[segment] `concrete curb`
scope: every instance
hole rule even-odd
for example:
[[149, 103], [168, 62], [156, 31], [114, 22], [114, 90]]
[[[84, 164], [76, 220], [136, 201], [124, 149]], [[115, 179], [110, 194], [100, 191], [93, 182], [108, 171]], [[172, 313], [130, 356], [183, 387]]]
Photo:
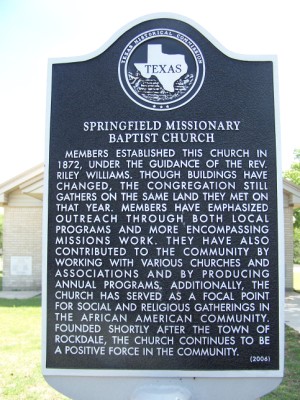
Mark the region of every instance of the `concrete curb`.
[[285, 322], [286, 324], [299, 332], [300, 332], [300, 293], [292, 291], [287, 291], [285, 297]]

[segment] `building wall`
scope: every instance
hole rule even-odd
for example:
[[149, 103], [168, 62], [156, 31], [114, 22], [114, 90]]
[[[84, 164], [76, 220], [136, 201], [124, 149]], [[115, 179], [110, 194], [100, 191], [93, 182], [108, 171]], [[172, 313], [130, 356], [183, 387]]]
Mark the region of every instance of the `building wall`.
[[[36, 206], [38, 202], [34, 201], [35, 206], [24, 207], [20, 206], [6, 206], [4, 215], [3, 256], [3, 290], [41, 290], [42, 254], [42, 205]], [[24, 275], [22, 272], [22, 262], [27, 261]], [[28, 260], [31, 266], [31, 273], [28, 275]], [[16, 268], [16, 263], [20, 263], [20, 268]]]
[[289, 205], [291, 203], [289, 194], [284, 192], [284, 229], [285, 251], [285, 289], [293, 289], [293, 255], [294, 251], [293, 238], [293, 207]]

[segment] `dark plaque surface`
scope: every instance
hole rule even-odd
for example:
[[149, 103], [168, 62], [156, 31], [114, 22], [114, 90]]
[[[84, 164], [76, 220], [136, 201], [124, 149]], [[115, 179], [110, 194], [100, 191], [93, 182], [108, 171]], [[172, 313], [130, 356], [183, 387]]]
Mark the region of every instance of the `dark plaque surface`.
[[179, 20], [163, 18], [140, 23], [127, 31], [101, 54], [85, 61], [52, 64], [49, 156], [47, 312], [47, 338], [46, 367], [55, 369], [90, 370], [124, 370], [217, 371], [267, 371], [279, 369], [277, 173], [274, 103], [273, 62], [237, 60], [225, 55], [195, 28]]

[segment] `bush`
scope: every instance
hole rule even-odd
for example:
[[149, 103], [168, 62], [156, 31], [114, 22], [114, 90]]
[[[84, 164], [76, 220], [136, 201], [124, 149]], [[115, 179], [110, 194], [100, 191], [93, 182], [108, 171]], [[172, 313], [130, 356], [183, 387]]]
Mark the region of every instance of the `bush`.
[[295, 228], [294, 231], [294, 263], [296, 264], [300, 264], [300, 228]]

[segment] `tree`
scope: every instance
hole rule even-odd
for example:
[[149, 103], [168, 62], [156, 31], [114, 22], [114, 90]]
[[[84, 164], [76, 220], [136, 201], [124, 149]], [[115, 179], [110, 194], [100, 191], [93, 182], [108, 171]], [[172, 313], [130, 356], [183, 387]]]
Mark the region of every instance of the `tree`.
[[[298, 185], [300, 185], [300, 149], [296, 149], [295, 151], [294, 149], [294, 161], [291, 166], [289, 170], [284, 172], [283, 177]], [[294, 262], [299, 263], [300, 261], [300, 208], [294, 209]]]
[[[289, 170], [284, 172], [283, 174], [284, 178], [285, 178], [298, 185], [300, 185], [300, 149], [295, 149], [294, 152], [294, 161], [291, 165], [290, 169]], [[294, 217], [295, 219], [294, 228], [300, 229], [300, 208], [298, 208], [294, 210]]]
[[289, 180], [298, 185], [300, 185], [300, 149], [296, 149], [295, 151], [294, 149], [294, 161], [291, 166], [289, 170], [284, 172], [284, 178], [288, 179]]

